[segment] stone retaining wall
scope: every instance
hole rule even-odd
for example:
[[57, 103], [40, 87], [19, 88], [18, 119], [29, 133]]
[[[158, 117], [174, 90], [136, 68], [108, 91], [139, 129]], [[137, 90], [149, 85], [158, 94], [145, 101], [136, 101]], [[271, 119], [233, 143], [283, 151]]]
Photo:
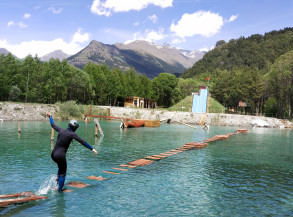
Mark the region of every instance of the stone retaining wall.
[[[257, 116], [227, 114], [212, 113], [200, 114], [189, 112], [174, 112], [157, 110], [149, 109], [142, 109], [118, 107], [99, 106], [99, 108], [102, 108], [110, 112], [110, 116], [131, 118], [138, 119], [144, 119], [166, 121], [171, 118], [171, 123], [182, 122], [180, 123], [199, 125], [202, 120], [206, 123], [210, 125], [225, 126], [233, 126], [250, 127], [257, 123], [266, 123], [266, 127], [270, 127], [283, 128], [287, 126], [291, 126], [291, 122], [287, 120], [285, 125], [280, 119]], [[47, 110], [54, 115], [60, 108], [55, 105], [14, 103], [0, 102], [0, 121], [34, 121], [47, 120], [45, 114]]]

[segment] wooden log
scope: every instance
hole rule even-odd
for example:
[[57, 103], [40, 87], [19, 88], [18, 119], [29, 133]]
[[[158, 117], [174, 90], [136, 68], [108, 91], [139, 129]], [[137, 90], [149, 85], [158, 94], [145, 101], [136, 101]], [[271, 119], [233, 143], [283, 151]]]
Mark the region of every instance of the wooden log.
[[94, 120], [96, 128], [96, 136], [98, 135], [98, 131], [101, 135], [105, 135], [103, 133], [103, 131], [101, 127], [98, 119], [96, 117]]
[[30, 192], [22, 192], [20, 193], [16, 193], [10, 194], [0, 195], [0, 199], [6, 198], [10, 198], [24, 196], [28, 196], [35, 195]]
[[51, 141], [55, 140], [54, 139], [54, 129], [52, 127], [51, 134]]
[[197, 129], [197, 127], [187, 124], [183, 123], [179, 121], [173, 121], [178, 123], [192, 128]]
[[146, 156], [145, 159], [154, 160], [161, 160], [161, 158], [157, 157], [150, 156]]
[[248, 131], [248, 129], [239, 129], [235, 132], [240, 133], [247, 133]]
[[[42, 199], [46, 199], [48, 197], [44, 196], [38, 196], [30, 192], [21, 192], [23, 193], [8, 194], [4, 195], [0, 195], [1, 200], [0, 201], [0, 207], [5, 207], [9, 205], [10, 204], [24, 203], [25, 202], [34, 201]], [[3, 199], [5, 200], [2, 200]]]
[[71, 181], [67, 184], [65, 185], [68, 186], [79, 188], [83, 188], [88, 186], [90, 185], [79, 181]]
[[176, 149], [176, 150], [185, 151], [189, 150], [188, 149], [181, 147], [177, 148]]
[[151, 163], [153, 163], [153, 161], [152, 160], [142, 159], [137, 159], [137, 160], [130, 162], [128, 162], [128, 164], [138, 166], [143, 166], [147, 165]]
[[162, 159], [167, 158], [167, 156], [159, 155], [152, 155], [152, 157], [157, 157]]
[[174, 155], [180, 152], [173, 152], [169, 151], [164, 153], [169, 154], [170, 154]]
[[174, 149], [169, 151], [172, 152], [178, 152], [176, 153], [184, 152], [179, 150]]
[[95, 137], [98, 137], [98, 128], [96, 124], [95, 127]]
[[129, 171], [126, 169], [118, 168], [114, 168], [112, 169], [123, 171]]
[[102, 171], [105, 173], [116, 175], [121, 174], [119, 173], [107, 171]]
[[121, 164], [118, 166], [122, 167], [135, 168], [138, 166], [131, 165]]
[[208, 145], [208, 143], [199, 143], [193, 146], [196, 148], [202, 148]]
[[160, 127], [160, 120], [145, 120], [144, 126], [147, 127]]
[[108, 179], [101, 176], [97, 177], [92, 175], [87, 177], [85, 177], [89, 179], [101, 181], [106, 179]]
[[158, 155], [168, 156], [172, 156], [176, 153], [161, 153]]

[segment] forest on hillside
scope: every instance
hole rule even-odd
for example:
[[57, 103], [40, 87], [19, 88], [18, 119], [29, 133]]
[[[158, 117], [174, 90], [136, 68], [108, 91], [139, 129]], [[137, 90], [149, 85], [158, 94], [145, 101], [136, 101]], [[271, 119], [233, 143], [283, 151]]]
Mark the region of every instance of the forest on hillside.
[[124, 98], [130, 96], [137, 96], [147, 98], [155, 99], [160, 107], [170, 107], [196, 90], [201, 83], [192, 79], [188, 79], [176, 78], [174, 74], [162, 73], [151, 80], [144, 75], [139, 74], [133, 69], [124, 72], [119, 69], [111, 69], [107, 66], [98, 64], [88, 63], [82, 70], [71, 65], [65, 60], [51, 59], [47, 62], [42, 62], [37, 56], [33, 57], [29, 55], [23, 60], [16, 59], [12, 54], [5, 55], [3, 53], [0, 57], [0, 101], [13, 101], [29, 103], [39, 103], [54, 104], [58, 102], [73, 101], [80, 104], [91, 104], [102, 105], [123, 106]]
[[[125, 97], [136, 96], [155, 99], [160, 107], [170, 107], [191, 94], [192, 92], [197, 91], [199, 86], [209, 85], [210, 92], [215, 99], [227, 108], [232, 108], [238, 112], [282, 118], [292, 118], [293, 96], [293, 28], [287, 28], [282, 30], [269, 32], [264, 35], [255, 35], [245, 38], [233, 39], [228, 42], [222, 41], [217, 42], [215, 48], [204, 55], [203, 59], [195, 63], [193, 67], [185, 71], [181, 78], [177, 78], [174, 74], [162, 73], [152, 79], [138, 73], [133, 69], [124, 72], [119, 69], [110, 69], [104, 64], [87, 63], [82, 70], [73, 66], [65, 60], [51, 59], [47, 62], [42, 62], [37, 56], [33, 57], [29, 55], [23, 60], [16, 59], [12, 54], [0, 55], [0, 101], [10, 101], [53, 104], [58, 102], [73, 101], [80, 104], [88, 104], [122, 106]], [[245, 102], [246, 107], [239, 107], [239, 101]]]
[[[279, 31], [272, 31], [263, 35], [256, 34], [246, 38], [232, 39], [228, 42], [222, 40], [217, 42], [214, 49], [206, 53], [204, 57], [183, 73], [182, 78], [191, 78], [196, 79], [209, 76], [210, 80], [210, 92], [214, 98], [226, 107], [236, 108], [248, 111], [257, 115], [262, 114], [275, 117], [284, 118], [292, 118], [293, 94], [293, 28], [286, 28]], [[248, 107], [238, 108], [239, 101], [245, 102]]]

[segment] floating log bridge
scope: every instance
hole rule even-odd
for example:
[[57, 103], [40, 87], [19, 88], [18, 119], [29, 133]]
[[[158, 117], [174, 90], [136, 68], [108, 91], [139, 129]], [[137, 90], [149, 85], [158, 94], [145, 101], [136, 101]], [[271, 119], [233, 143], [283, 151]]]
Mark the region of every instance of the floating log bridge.
[[[129, 162], [126, 164], [120, 164], [119, 167], [114, 167], [113, 169], [126, 172], [129, 170], [124, 168], [135, 168], [138, 166], [144, 166], [148, 165], [152, 163], [156, 160], [157, 161], [171, 156], [185, 151], [202, 148], [206, 147], [210, 143], [208, 142], [213, 142], [219, 140], [228, 139], [230, 136], [242, 133], [248, 132], [248, 129], [239, 129], [234, 133], [230, 133], [223, 135], [216, 135], [209, 139], [203, 140], [205, 141], [187, 143], [182, 146], [172, 150], [162, 153], [155, 155], [147, 156], [141, 159], [139, 159]], [[45, 196], [39, 196], [34, 194], [30, 192], [21, 192], [23, 193], [8, 194], [4, 195], [0, 195], [0, 207], [5, 207], [11, 204], [17, 204], [26, 202], [39, 200], [48, 198]], [[83, 188], [89, 186], [89, 184], [77, 181], [72, 181], [65, 185], [68, 186], [78, 188]], [[101, 181], [107, 179], [101, 176], [97, 177], [93, 175], [85, 177], [92, 180]], [[118, 175], [119, 173], [108, 171], [103, 172], [114, 175]], [[73, 191], [69, 189], [64, 191], [66, 192]]]
[[85, 177], [89, 179], [101, 181], [106, 179], [108, 179], [101, 176], [97, 177], [92, 175], [88, 177]]
[[183, 123], [184, 122], [175, 121], [173, 121], [178, 123], [192, 128], [197, 129], [197, 127], [187, 124]]
[[67, 184], [65, 185], [67, 186], [79, 188], [83, 188], [88, 186], [90, 185], [79, 181], [71, 181]]
[[10, 194], [0, 195], [0, 207], [5, 207], [11, 204], [18, 204], [26, 202], [39, 200], [48, 198], [45, 196], [39, 196], [34, 194], [30, 192], [24, 192], [20, 193]]

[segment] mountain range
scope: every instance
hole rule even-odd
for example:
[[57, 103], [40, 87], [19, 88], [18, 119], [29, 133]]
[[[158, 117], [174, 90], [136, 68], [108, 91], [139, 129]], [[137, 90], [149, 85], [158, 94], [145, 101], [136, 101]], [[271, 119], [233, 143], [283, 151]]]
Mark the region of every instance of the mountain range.
[[90, 61], [91, 62], [101, 64], [105, 64], [111, 68], [118, 68], [124, 71], [133, 67], [136, 72], [147, 75], [150, 78], [157, 77], [161, 72], [166, 72], [178, 75], [182, 74], [187, 68], [191, 67], [194, 63], [202, 58], [205, 52], [197, 51], [190, 51], [176, 48], [165, 44], [163, 45], [157, 45], [153, 43], [141, 40], [126, 44], [117, 43], [113, 45], [104, 44], [100, 42], [93, 40], [88, 46], [76, 54], [69, 57], [67, 62], [79, 68], [83, 68], [86, 63]]
[[[51, 57], [60, 60], [67, 59], [68, 63], [82, 69], [88, 62], [100, 64], [105, 64], [110, 68], [118, 68], [124, 71], [133, 68], [138, 74], [145, 74], [148, 78], [153, 78], [157, 76], [161, 73], [166, 72], [179, 76], [187, 69], [193, 66], [195, 62], [201, 59], [206, 52], [200, 51], [194, 51], [179, 49], [166, 44], [160, 45], [151, 42], [140, 40], [131, 42], [127, 44], [117, 43], [113, 45], [106, 44], [93, 40], [89, 45], [74, 55], [70, 56], [60, 50], [57, 50], [39, 58], [42, 61], [49, 61]], [[9, 53], [6, 49], [0, 48], [0, 52], [5, 54]]]
[[67, 59], [70, 55], [67, 54], [60, 50], [56, 50], [48, 54], [41, 57], [40, 60], [43, 61], [48, 61], [52, 58], [56, 59], [56, 58], [60, 60], [60, 61], [64, 59]]

